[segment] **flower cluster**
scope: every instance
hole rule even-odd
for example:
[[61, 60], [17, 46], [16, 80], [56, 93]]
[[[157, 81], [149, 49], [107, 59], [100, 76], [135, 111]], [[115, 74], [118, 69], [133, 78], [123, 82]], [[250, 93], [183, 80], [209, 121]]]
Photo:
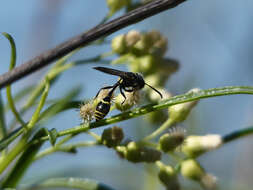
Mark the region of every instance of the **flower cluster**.
[[[143, 74], [144, 79], [146, 83], [156, 88], [162, 94], [164, 99], [171, 97], [171, 93], [164, 88], [167, 81], [171, 74], [177, 71], [179, 67], [179, 63], [176, 60], [164, 57], [166, 52], [168, 48], [168, 42], [167, 38], [163, 36], [160, 32], [153, 30], [149, 32], [141, 32], [134, 30], [132, 30], [127, 33], [119, 35], [113, 38], [111, 46], [112, 46], [112, 51], [119, 56], [117, 59], [112, 62], [112, 64], [126, 64], [131, 72], [139, 73]], [[167, 113], [163, 111], [157, 111], [159, 112], [154, 112], [148, 115], [147, 119], [151, 122], [161, 122], [167, 117]], [[161, 99], [156, 92], [149, 88], [147, 88], [147, 101], [158, 101]], [[117, 107], [120, 108], [120, 106]]]
[[[163, 185], [168, 189], [181, 189], [177, 178], [180, 173], [184, 178], [188, 178], [198, 182], [206, 189], [214, 189], [216, 186], [216, 179], [205, 171], [195, 159], [203, 153], [219, 147], [222, 143], [222, 138], [218, 135], [194, 136], [187, 136], [184, 129], [178, 127], [170, 128], [184, 121], [189, 115], [194, 107], [197, 105], [198, 101], [193, 101], [170, 106], [167, 110], [167, 112], [161, 111], [152, 112], [145, 117], [151, 122], [156, 123], [160, 123], [164, 122], [156, 131], [144, 138], [138, 141], [131, 140], [126, 143], [123, 142], [124, 134], [122, 128], [116, 127], [105, 129], [101, 136], [101, 143], [109, 148], [113, 148], [121, 158], [133, 163], [141, 163], [139, 162], [153, 163], [158, 167], [159, 171], [157, 175]], [[157, 89], [164, 99], [172, 97], [171, 93], [165, 89], [165, 84], [173, 72], [178, 70], [179, 66], [178, 61], [164, 57], [168, 47], [167, 39], [157, 31], [143, 32], [132, 30], [125, 34], [117, 36], [111, 42], [112, 51], [119, 57], [111, 62], [114, 64], [127, 64], [130, 72], [135, 73], [142, 73], [145, 83], [153, 86], [156, 90], [151, 88], [147, 88], [145, 97], [139, 89], [128, 92], [124, 91], [125, 97], [120, 93], [114, 97], [111, 102], [113, 105], [111, 109], [115, 108], [121, 111], [128, 110], [141, 101], [154, 102], [161, 100], [156, 91]], [[89, 121], [93, 118], [96, 111], [96, 107], [100, 102], [105, 102], [104, 98], [108, 96], [109, 90], [102, 90], [94, 100], [82, 106], [80, 110], [80, 115], [84, 120]], [[169, 165], [162, 162], [162, 156], [178, 154], [179, 151], [183, 156], [178, 157], [176, 166]], [[198, 93], [200, 89], [194, 88], [187, 93]], [[157, 143], [149, 141], [159, 136]]]

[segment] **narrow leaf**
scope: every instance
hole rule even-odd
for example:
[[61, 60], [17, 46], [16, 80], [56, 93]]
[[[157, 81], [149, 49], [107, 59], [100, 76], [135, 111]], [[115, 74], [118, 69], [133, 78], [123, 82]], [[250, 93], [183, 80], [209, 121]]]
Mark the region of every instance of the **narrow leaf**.
[[4, 108], [2, 99], [1, 94], [1, 90], [0, 92], [0, 140], [2, 140], [6, 135], [6, 126], [5, 119]]
[[25, 128], [20, 127], [18, 128], [17, 129], [13, 131], [9, 134], [3, 139], [0, 141], [0, 151], [4, 149], [12, 142], [20, 135], [23, 133], [24, 129]]
[[37, 185], [35, 185], [28, 189], [33, 189], [37, 187], [51, 188], [54, 187], [67, 188], [85, 190], [114, 190], [114, 189], [108, 186], [94, 180], [89, 179], [85, 178], [76, 178], [70, 177], [72, 178], [52, 178], [45, 181]]
[[[23, 127], [25, 124], [25, 123], [22, 119], [18, 112], [14, 103], [14, 102], [11, 91], [11, 87], [9, 84], [6, 88], [7, 99], [10, 107], [15, 117], [20, 123]], [[10, 71], [15, 67], [16, 63], [16, 46], [14, 40], [10, 34], [3, 32], [5, 33], [1, 33], [9, 40], [11, 47], [11, 56], [9, 70]]]
[[[9, 188], [16, 187], [16, 186], [28, 168], [31, 164], [35, 156], [41, 147], [43, 143], [44, 142], [38, 142], [40, 143], [32, 144], [26, 148], [11, 171], [10, 172], [8, 176], [4, 181], [2, 184], [2, 187], [7, 187]], [[43, 128], [42, 128], [35, 134], [31, 141], [35, 140], [46, 135], [47, 134], [45, 129]]]
[[[25, 97], [33, 90], [35, 86], [33, 85], [28, 85], [30, 86], [23, 87], [13, 96], [14, 102], [18, 103], [16, 102], [18, 102]], [[10, 106], [7, 104], [4, 108], [5, 111], [9, 111], [7, 110], [10, 109]]]
[[45, 88], [42, 95], [38, 105], [31, 119], [27, 125], [27, 129], [29, 130], [33, 128], [34, 124], [35, 125], [39, 118], [40, 112], [42, 109], [44, 105], [49, 91], [50, 85], [48, 80], [46, 77], [46, 83]]

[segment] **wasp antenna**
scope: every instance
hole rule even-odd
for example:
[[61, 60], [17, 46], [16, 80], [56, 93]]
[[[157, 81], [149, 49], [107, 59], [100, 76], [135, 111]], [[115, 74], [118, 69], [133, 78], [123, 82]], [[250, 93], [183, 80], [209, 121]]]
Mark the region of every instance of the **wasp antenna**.
[[146, 82], [145, 84], [155, 91], [159, 94], [161, 98], [163, 98], [162, 94], [156, 89], [148, 84]]

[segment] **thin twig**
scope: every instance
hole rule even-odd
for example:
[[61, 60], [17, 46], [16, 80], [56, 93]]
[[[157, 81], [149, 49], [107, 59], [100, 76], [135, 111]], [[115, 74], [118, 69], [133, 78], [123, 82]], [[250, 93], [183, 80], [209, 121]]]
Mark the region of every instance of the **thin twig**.
[[173, 8], [187, 0], [154, 0], [132, 11], [131, 11], [124, 15], [109, 22], [104, 24], [100, 24], [86, 32], [76, 36], [62, 43], [54, 48], [47, 51], [39, 55], [27, 62], [0, 76], [0, 89], [26, 76], [51, 63], [57, 59], [69, 53], [77, 48], [82, 47], [102, 37], [104, 37], [129, 25], [136, 23], [161, 12], [168, 9]]

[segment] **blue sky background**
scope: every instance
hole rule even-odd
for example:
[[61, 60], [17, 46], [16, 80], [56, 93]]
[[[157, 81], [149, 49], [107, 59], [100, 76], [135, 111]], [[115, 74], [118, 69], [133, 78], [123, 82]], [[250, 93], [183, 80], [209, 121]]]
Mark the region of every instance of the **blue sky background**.
[[[172, 10], [167, 11], [134, 25], [128, 27], [110, 36], [109, 39], [121, 33], [134, 29], [145, 31], [156, 29], [169, 38], [169, 44], [168, 57], [178, 59], [181, 65], [180, 70], [170, 78], [166, 87], [174, 94], [184, 93], [190, 89], [196, 87], [204, 89], [232, 85], [252, 85], [253, 79], [253, 26], [252, 22], [253, 14], [252, 10], [253, 4], [251, 0], [238, 1], [224, 0], [209, 0], [205, 1], [191, 0]], [[15, 1], [11, 0], [1, 2], [0, 13], [0, 32], [8, 32], [14, 37], [17, 47], [17, 65], [21, 64], [42, 52], [57, 45], [69, 38], [89, 29], [97, 24], [108, 11], [105, 1], [83, 0], [68, 1], [64, 0], [23, 0]], [[145, 178], [141, 164], [136, 165], [130, 164], [118, 158], [113, 151], [103, 148], [81, 149], [77, 155], [54, 154], [35, 163], [29, 170], [23, 181], [25, 183], [48, 176], [48, 169], [50, 174], [57, 176], [61, 175], [93, 178], [109, 184], [118, 189], [140, 189], [140, 180], [144, 182]], [[226, 134], [234, 130], [252, 125], [253, 101], [252, 97], [248, 95], [236, 95], [202, 100], [193, 112], [191, 116], [184, 124], [191, 134], [204, 134], [211, 133]], [[253, 186], [252, 178], [253, 172], [252, 163], [253, 159], [252, 138], [248, 137], [229, 144], [216, 151], [208, 153], [199, 159], [207, 171], [218, 176], [220, 185], [228, 187], [237, 187], [241, 185], [247, 189]], [[74, 68], [64, 73], [61, 78], [51, 90], [49, 97], [55, 98], [67, 92], [72, 87], [76, 85], [84, 86], [79, 99], [92, 98], [100, 87], [115, 81], [114, 77], [102, 74], [92, 69], [93, 65], [89, 64]], [[61, 114], [61, 115], [49, 123], [48, 128], [56, 128], [60, 130], [72, 127], [80, 123], [78, 112], [72, 111]], [[0, 70], [1, 74], [8, 70], [10, 51], [8, 41], [0, 36], [0, 53], [1, 59]], [[91, 57], [100, 53], [110, 51], [110, 45], [99, 47], [88, 47], [81, 50], [73, 59], [81, 59]], [[143, 123], [139, 118], [118, 124], [125, 129], [126, 136], [131, 137], [141, 129], [136, 129], [140, 124], [143, 129], [147, 123]], [[38, 81], [46, 70], [44, 69], [14, 84], [13, 91], [17, 91], [27, 85]], [[75, 140], [87, 139], [87, 135], [81, 134]], [[102, 130], [94, 130], [100, 133]]]

